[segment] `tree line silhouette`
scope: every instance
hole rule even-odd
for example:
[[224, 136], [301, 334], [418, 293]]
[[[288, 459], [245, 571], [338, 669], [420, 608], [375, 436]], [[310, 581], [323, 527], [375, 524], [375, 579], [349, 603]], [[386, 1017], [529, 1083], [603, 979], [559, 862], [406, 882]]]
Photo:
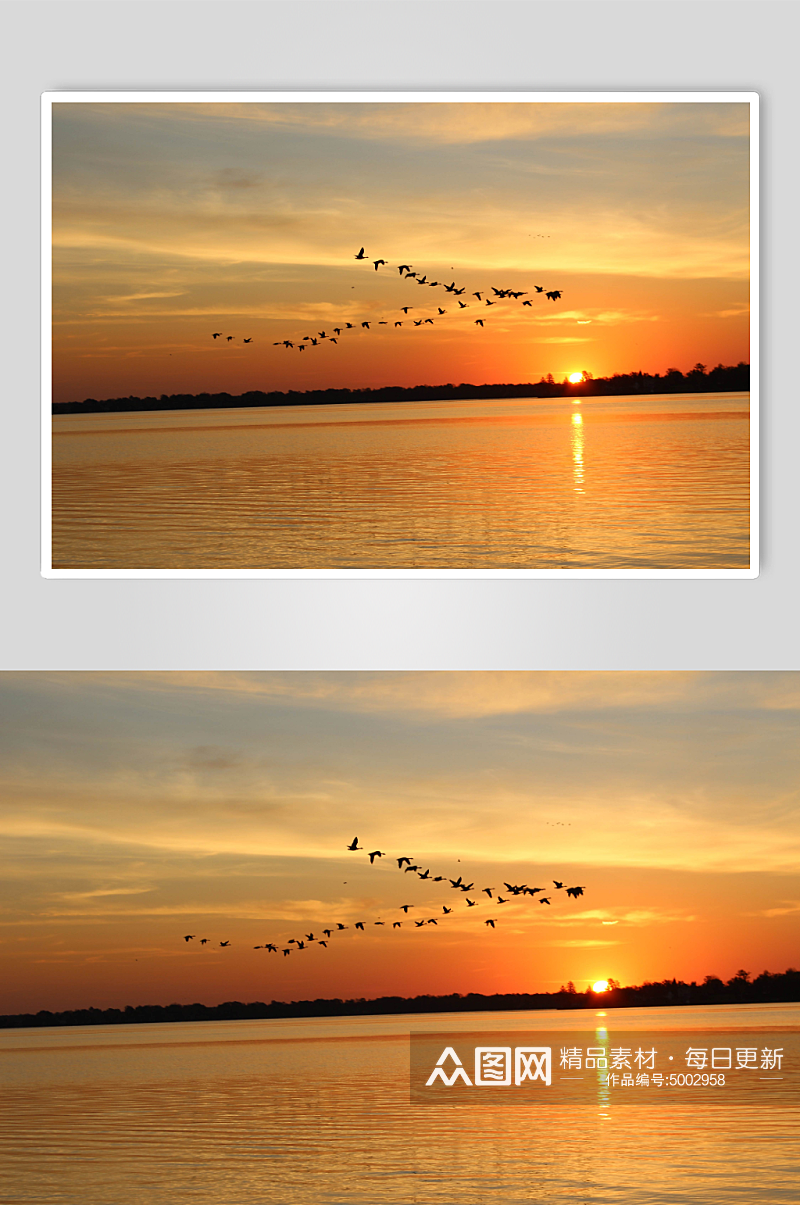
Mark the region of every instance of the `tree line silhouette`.
[[685, 374], [676, 369], [668, 369], [665, 374], [650, 374], [639, 371], [595, 379], [586, 372], [581, 382], [557, 381], [551, 373], [536, 382], [519, 383], [418, 385], [410, 387], [388, 386], [378, 388], [269, 391], [254, 390], [235, 395], [226, 392], [190, 394], [176, 394], [144, 397], [130, 396], [102, 400], [88, 398], [83, 401], [53, 402], [53, 414], [223, 408], [265, 407], [321, 404], [515, 398], [547, 398], [581, 396], [622, 396], [644, 394], [747, 391], [750, 387], [750, 365], [741, 361], [735, 366], [719, 365], [710, 370], [700, 363]]
[[126, 1024], [259, 1019], [279, 1019], [390, 1014], [596, 1008], [659, 1007], [694, 1005], [787, 1003], [800, 1001], [800, 970], [791, 967], [783, 973], [763, 972], [754, 979], [744, 969], [725, 982], [715, 976], [706, 976], [702, 983], [666, 979], [634, 986], [621, 986], [609, 979], [610, 990], [599, 995], [589, 988], [579, 992], [572, 983], [553, 993], [538, 993], [419, 995], [411, 998], [386, 996], [375, 999], [325, 999], [242, 1003], [234, 1000], [213, 1007], [200, 1004], [143, 1005], [104, 1009], [92, 1008], [0, 1016], [0, 1028], [48, 1027], [97, 1024]]

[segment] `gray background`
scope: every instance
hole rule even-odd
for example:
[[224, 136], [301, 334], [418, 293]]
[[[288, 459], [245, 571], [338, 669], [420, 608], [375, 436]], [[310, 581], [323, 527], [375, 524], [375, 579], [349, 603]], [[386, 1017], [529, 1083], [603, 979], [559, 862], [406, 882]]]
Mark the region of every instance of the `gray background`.
[[[800, 11], [794, 2], [511, 0], [402, 0], [210, 2], [29, 2], [3, 3], [0, 15], [8, 49], [2, 82], [4, 106], [4, 185], [0, 194], [7, 268], [2, 292], [3, 374], [2, 510], [4, 539], [0, 669], [401, 668], [715, 668], [800, 668], [797, 451], [800, 429], [797, 374], [798, 138], [797, 39]], [[419, 89], [470, 90], [709, 89], [758, 90], [762, 99], [762, 572], [756, 581], [437, 581], [43, 580], [39, 573], [39, 96], [45, 89]]]

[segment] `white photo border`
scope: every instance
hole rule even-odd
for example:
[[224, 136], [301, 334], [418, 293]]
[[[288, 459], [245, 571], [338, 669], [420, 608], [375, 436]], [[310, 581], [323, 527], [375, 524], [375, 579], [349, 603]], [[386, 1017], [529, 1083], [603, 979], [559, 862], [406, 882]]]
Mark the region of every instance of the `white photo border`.
[[[754, 91], [548, 91], [544, 92], [376, 91], [141, 91], [46, 91], [41, 100], [41, 577], [52, 579], [431, 579], [753, 579], [759, 576], [759, 124], [759, 94]], [[480, 103], [484, 104], [563, 103], [748, 103], [750, 116], [750, 562], [747, 569], [543, 569], [528, 568], [422, 569], [340, 568], [300, 569], [55, 569], [52, 564], [52, 105], [99, 103], [217, 104], [222, 103], [335, 103], [339, 104], [394, 103]]]

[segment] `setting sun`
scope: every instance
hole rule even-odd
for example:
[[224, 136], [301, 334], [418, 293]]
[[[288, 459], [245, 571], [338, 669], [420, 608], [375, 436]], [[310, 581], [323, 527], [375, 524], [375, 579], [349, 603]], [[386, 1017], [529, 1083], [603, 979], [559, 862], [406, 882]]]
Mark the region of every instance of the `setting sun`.
[[571, 383], [581, 383], [583, 379], [583, 372], [574, 372], [570, 373], [568, 378]]
[[593, 992], [597, 993], [601, 993], [607, 991], [609, 987], [608, 981], [601, 980], [594, 983], [592, 988]]

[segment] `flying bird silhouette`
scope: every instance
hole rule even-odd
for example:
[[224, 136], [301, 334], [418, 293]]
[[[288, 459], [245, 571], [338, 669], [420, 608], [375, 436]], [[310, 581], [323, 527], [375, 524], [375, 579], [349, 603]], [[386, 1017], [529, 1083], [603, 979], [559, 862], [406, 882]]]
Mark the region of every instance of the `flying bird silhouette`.
[[412, 904], [408, 904], [400, 906], [402, 911], [403, 910], [405, 914], [407, 914], [409, 909], [415, 905]]
[[359, 838], [355, 837], [350, 845], [345, 848], [350, 851], [354, 851], [364, 848], [357, 845], [358, 839]]
[[355, 924], [355, 928], [364, 931], [364, 922], [356, 922]]
[[227, 941], [220, 941], [220, 944], [219, 942], [220, 947], [226, 947], [230, 945], [230, 940], [225, 940]]
[[398, 868], [402, 868], [402, 865], [405, 861], [409, 866], [411, 863], [411, 858], [404, 856], [403, 857], [397, 858], [397, 862]]
[[358, 253], [353, 257], [357, 260], [363, 260], [367, 258], [364, 247], [362, 247]]
[[379, 260], [373, 261], [376, 273], [380, 265], [385, 265], [387, 261], [383, 259], [377, 259]]
[[484, 326], [484, 320], [480, 319], [474, 321], [476, 325], [481, 325], [482, 329]]
[[245, 338], [247, 339], [243, 339], [243, 343], [246, 344], [248, 344], [252, 342], [252, 338]]
[[554, 886], [558, 889], [562, 889], [565, 885], [561, 882], [560, 882], [553, 880]]
[[222, 332], [214, 332], [216, 333], [212, 333], [212, 338], [215, 339], [221, 336]]
[[546, 897], [542, 897], [538, 902], [541, 904], [545, 904], [550, 905], [551, 903], [550, 899]]
[[204, 938], [200, 940], [200, 945], [204, 945], [209, 943], [210, 939]]
[[192, 940], [196, 935], [184, 935], [184, 939], [188, 944], [188, 941]]
[[477, 902], [472, 901], [467, 898], [466, 902], [468, 907], [472, 907], [477, 906]]
[[491, 926], [494, 930], [495, 926], [495, 919], [488, 919], [484, 922], [487, 926]]
[[232, 336], [227, 336], [226, 341], [230, 342], [231, 341], [235, 338]]
[[554, 301], [562, 297], [562, 290], [553, 290], [546, 292], [545, 296], [549, 299]]
[[584, 894], [584, 888], [581, 886], [577, 886], [566, 889], [566, 894], [574, 898], [578, 898]]

